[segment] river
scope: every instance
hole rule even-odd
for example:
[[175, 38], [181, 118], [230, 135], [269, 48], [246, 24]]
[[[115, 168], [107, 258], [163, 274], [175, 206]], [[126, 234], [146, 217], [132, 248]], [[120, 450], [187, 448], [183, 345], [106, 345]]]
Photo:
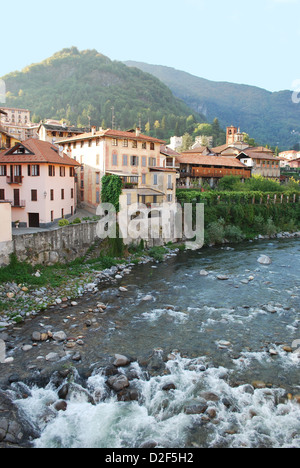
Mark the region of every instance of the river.
[[[39, 436], [34, 442], [34, 447], [78, 447], [131, 448], [146, 445], [168, 448], [203, 447], [300, 447], [300, 396], [300, 373], [300, 300], [300, 248], [299, 239], [252, 242], [230, 247], [204, 249], [194, 252], [179, 253], [161, 264], [151, 263], [134, 267], [130, 273], [112, 284], [99, 287], [99, 295], [82, 296], [77, 307], [52, 312], [47, 311], [24, 325], [16, 336], [16, 343], [20, 342], [39, 325], [63, 329], [84, 341], [80, 363], [74, 365], [72, 391], [68, 393], [66, 410], [57, 412], [52, 406], [59, 399], [58, 392], [68, 380], [55, 385], [52, 380], [48, 385], [27, 387], [27, 398], [21, 398], [17, 383], [12, 384], [11, 392], [22, 414], [38, 432]], [[131, 362], [129, 366], [118, 368], [119, 374], [127, 376], [136, 397], [123, 402], [107, 385], [108, 374], [107, 367], [116, 353], [127, 356]], [[100, 299], [107, 305], [106, 312], [86, 326], [89, 314]], [[40, 344], [32, 350], [31, 361], [36, 363], [45, 348], [50, 351], [52, 344]], [[257, 260], [262, 253], [272, 258], [272, 265], [261, 265]], [[23, 356], [15, 350], [16, 367]], [[68, 369], [68, 361], [62, 357], [60, 366]], [[217, 275], [226, 275], [227, 279], [219, 280]], [[128, 291], [120, 291], [119, 286], [125, 287]], [[204, 269], [208, 274], [199, 274]]]

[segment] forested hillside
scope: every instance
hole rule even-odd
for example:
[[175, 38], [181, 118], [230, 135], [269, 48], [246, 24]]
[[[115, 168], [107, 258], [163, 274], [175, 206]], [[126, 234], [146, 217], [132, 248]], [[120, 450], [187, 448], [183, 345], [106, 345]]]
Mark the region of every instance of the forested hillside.
[[94, 125], [108, 128], [112, 126], [112, 117], [114, 113], [114, 127], [118, 129], [128, 129], [141, 124], [142, 130], [150, 135], [166, 139], [175, 134], [180, 135], [193, 128], [199, 123], [207, 121], [203, 115], [190, 109], [185, 103], [174, 96], [167, 86], [151, 75], [136, 68], [130, 68], [120, 62], [114, 61], [94, 50], [80, 51], [74, 47], [69, 49], [64, 49], [41, 63], [29, 66], [21, 71], [14, 72], [3, 77], [6, 83], [7, 91], [7, 99], [6, 106], [10, 107], [29, 108], [32, 112], [33, 121], [38, 122], [42, 119], [62, 119], [73, 125], [83, 126]]
[[[175, 96], [181, 99], [192, 109], [205, 115], [208, 121], [212, 121], [216, 116], [223, 128], [227, 126], [234, 125], [263, 145], [279, 146], [282, 150], [289, 149], [300, 142], [300, 104], [292, 103], [292, 91], [271, 92], [252, 86], [223, 82], [216, 82], [197, 77], [170, 67], [151, 65], [144, 63], [130, 61], [125, 63], [129, 66], [138, 68], [158, 78], [171, 89]], [[263, 73], [263, 70], [258, 70], [257, 73]], [[231, 66], [240, 66], [238, 63]]]

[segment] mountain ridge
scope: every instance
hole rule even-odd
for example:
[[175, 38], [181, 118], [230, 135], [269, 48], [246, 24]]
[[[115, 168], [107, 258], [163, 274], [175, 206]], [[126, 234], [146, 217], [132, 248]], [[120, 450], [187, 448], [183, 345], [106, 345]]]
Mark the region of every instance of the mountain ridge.
[[211, 81], [174, 68], [161, 65], [153, 65], [135, 61], [126, 61], [125, 64], [130, 67], [135, 67], [154, 75], [170, 88], [174, 95], [182, 100], [195, 111], [201, 111], [209, 121], [216, 115], [223, 127], [235, 125], [262, 144], [269, 144], [273, 146], [280, 146], [284, 149], [288, 149], [300, 141], [300, 106], [292, 103], [292, 91], [286, 90], [273, 92], [259, 87], [246, 84], [240, 84], [223, 81]]

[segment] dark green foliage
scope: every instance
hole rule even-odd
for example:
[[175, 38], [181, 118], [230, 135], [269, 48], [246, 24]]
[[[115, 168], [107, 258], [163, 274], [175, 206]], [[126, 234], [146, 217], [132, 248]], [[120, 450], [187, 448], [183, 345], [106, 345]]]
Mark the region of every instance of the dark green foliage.
[[119, 202], [120, 196], [122, 192], [122, 182], [121, 178], [115, 175], [106, 175], [102, 178], [102, 182], [101, 199], [102, 203], [111, 203], [114, 207], [117, 213], [120, 211], [120, 206]]
[[[206, 119], [201, 115], [193, 111], [182, 101], [174, 97], [171, 91], [161, 82], [156, 78], [136, 68], [130, 68], [120, 62], [113, 61], [94, 50], [80, 51], [74, 47], [57, 53], [50, 58], [38, 64], [31, 65], [21, 72], [14, 72], [4, 77], [8, 93], [6, 105], [10, 107], [18, 107], [27, 108], [32, 111], [34, 121], [47, 118], [51, 119], [64, 120], [70, 124], [84, 127], [90, 125], [112, 127], [112, 108], [114, 108], [115, 120], [115, 127], [124, 130], [138, 126], [141, 120], [143, 133], [148, 121], [150, 125], [149, 135], [165, 139], [174, 134], [176, 128], [183, 134], [187, 128], [187, 118], [192, 114], [195, 122], [202, 122]], [[159, 127], [155, 130], [154, 125], [155, 120], [159, 122]]]

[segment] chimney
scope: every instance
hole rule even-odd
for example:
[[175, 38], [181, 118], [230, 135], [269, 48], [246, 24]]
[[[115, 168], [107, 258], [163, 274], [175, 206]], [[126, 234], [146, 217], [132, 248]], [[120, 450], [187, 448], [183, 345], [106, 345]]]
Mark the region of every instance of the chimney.
[[96, 133], [96, 128], [94, 125], [92, 128], [92, 135], [94, 136]]
[[141, 130], [140, 127], [137, 127], [136, 130], [136, 136], [139, 136], [141, 134]]

